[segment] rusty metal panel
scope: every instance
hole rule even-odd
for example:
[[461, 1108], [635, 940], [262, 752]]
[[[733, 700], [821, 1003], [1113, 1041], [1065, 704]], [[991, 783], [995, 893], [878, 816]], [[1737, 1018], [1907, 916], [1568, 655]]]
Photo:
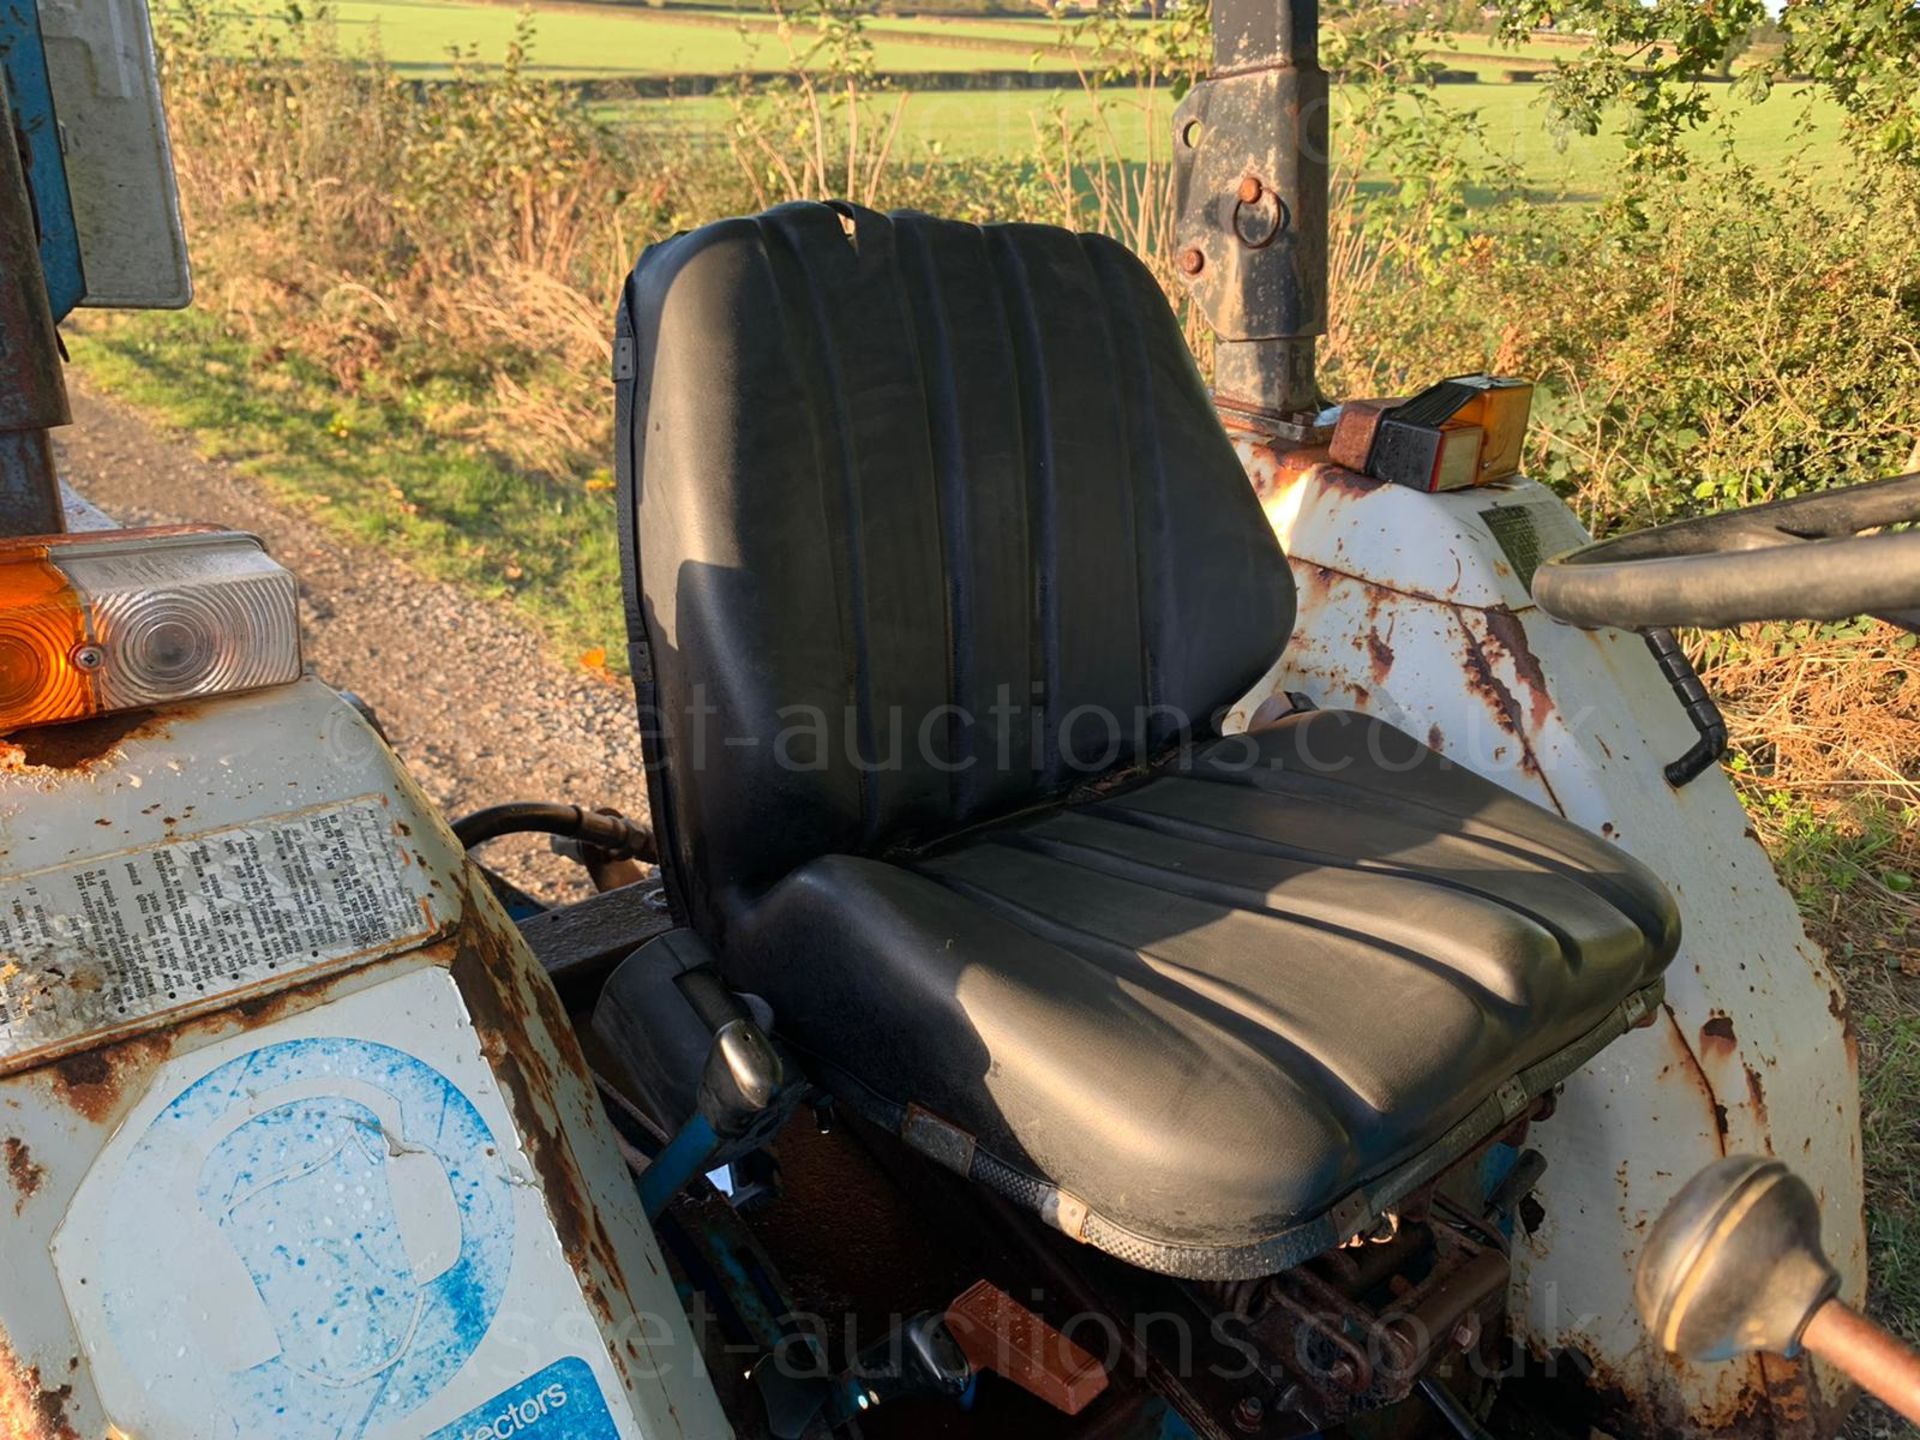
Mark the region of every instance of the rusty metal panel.
[[[415, 871], [429, 935], [393, 935], [362, 952], [319, 957], [97, 1032], [17, 1061], [0, 1082], [0, 1434], [27, 1440], [106, 1435], [343, 1435], [365, 1440], [454, 1440], [510, 1411], [526, 1440], [567, 1418], [593, 1440], [729, 1434], [691, 1333], [595, 1094], [583, 1054], [551, 985], [419, 793], [354, 711], [316, 682], [183, 710], [160, 722], [33, 747], [0, 776], [0, 888], [28, 869], [104, 855], [109, 876], [140, 850], [384, 795], [390, 827], [334, 862], [379, 864], [390, 847]], [[287, 899], [255, 892], [249, 902], [264, 916]]]
[[1577, 1351], [1609, 1404], [1638, 1432], [1701, 1436], [1737, 1423], [1745, 1433], [1820, 1436], [1835, 1429], [1834, 1390], [1805, 1366], [1769, 1359], [1741, 1367], [1683, 1367], [1656, 1355], [1634, 1314], [1630, 1281], [1642, 1234], [1682, 1183], [1710, 1162], [1738, 1150], [1782, 1155], [1815, 1186], [1826, 1218], [1826, 1240], [1852, 1299], [1863, 1296], [1866, 1276], [1856, 1050], [1841, 986], [1810, 939], [1725, 777], [1714, 771], [1678, 792], [1666, 783], [1662, 766], [1693, 744], [1692, 727], [1637, 635], [1563, 627], [1533, 608], [1527, 588], [1531, 562], [1586, 538], [1572, 514], [1546, 489], [1527, 481], [1440, 496], [1377, 483], [1330, 465], [1322, 451], [1285, 451], [1243, 434], [1237, 448], [1294, 565], [1301, 601], [1295, 635], [1280, 663], [1233, 711], [1228, 725], [1243, 725], [1288, 692], [1382, 717], [1478, 772], [1619, 844], [1665, 877], [1680, 903], [1686, 933], [1659, 1024], [1616, 1042], [1568, 1083], [1557, 1114], [1529, 1139], [1550, 1161], [1539, 1194], [1546, 1217], [1515, 1245], [1515, 1318], [1536, 1366]]

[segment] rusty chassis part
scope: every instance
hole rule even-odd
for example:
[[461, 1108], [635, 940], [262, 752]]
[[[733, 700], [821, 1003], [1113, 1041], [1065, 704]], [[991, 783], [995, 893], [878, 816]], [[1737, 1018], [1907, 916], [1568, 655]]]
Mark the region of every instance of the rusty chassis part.
[[1522, 1116], [1448, 1173], [1406, 1199], [1384, 1227], [1277, 1276], [1194, 1289], [1238, 1319], [1257, 1348], [1273, 1362], [1280, 1405], [1320, 1428], [1340, 1426], [1357, 1415], [1405, 1402], [1450, 1357], [1479, 1353], [1504, 1333], [1499, 1321], [1511, 1279], [1510, 1262], [1500, 1232], [1448, 1184], [1456, 1173], [1477, 1174], [1480, 1160], [1494, 1144], [1523, 1149], [1531, 1123], [1550, 1117], [1557, 1102], [1550, 1091]]
[[[1357, 1414], [1398, 1403], [1412, 1395], [1420, 1379], [1449, 1354], [1475, 1351], [1492, 1328], [1487, 1322], [1502, 1306], [1511, 1271], [1504, 1251], [1438, 1220], [1410, 1223], [1388, 1241], [1326, 1256], [1264, 1282], [1253, 1295], [1239, 1297], [1254, 1340], [1292, 1379], [1286, 1401], [1321, 1427], [1340, 1425]], [[1432, 1259], [1425, 1279], [1409, 1281], [1401, 1267], [1418, 1264], [1424, 1254]], [[1377, 1302], [1372, 1295], [1384, 1287], [1387, 1299]]]

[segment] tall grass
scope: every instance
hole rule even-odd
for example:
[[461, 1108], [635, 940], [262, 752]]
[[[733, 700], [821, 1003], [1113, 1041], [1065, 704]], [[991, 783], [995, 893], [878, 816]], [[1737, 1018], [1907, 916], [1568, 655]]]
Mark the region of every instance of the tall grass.
[[602, 380], [610, 363], [608, 305], [639, 246], [699, 214], [739, 204], [743, 196], [724, 174], [664, 136], [619, 135], [597, 124], [563, 91], [526, 75], [533, 23], [525, 17], [500, 69], [483, 74], [460, 68], [447, 83], [412, 85], [383, 63], [347, 59], [324, 11], [235, 44], [226, 12], [202, 0], [185, 0], [166, 11], [160, 36], [184, 209], [201, 278], [200, 297], [233, 334], [254, 343], [266, 369], [290, 354], [323, 367], [347, 399], [400, 407], [428, 434], [481, 446], [537, 480], [577, 478], [605, 462], [606, 420]]

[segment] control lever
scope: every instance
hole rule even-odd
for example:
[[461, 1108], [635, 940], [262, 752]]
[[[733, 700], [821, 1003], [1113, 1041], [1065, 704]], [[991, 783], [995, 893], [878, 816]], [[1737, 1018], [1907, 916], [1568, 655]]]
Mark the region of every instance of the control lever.
[[1920, 1424], [1920, 1354], [1838, 1299], [1839, 1276], [1821, 1248], [1819, 1207], [1808, 1186], [1777, 1159], [1737, 1156], [1717, 1162], [1690, 1181], [1655, 1224], [1635, 1272], [1635, 1299], [1650, 1333], [1662, 1348], [1693, 1362], [1723, 1361], [1760, 1350], [1792, 1357], [1806, 1351], [1831, 1364], [1908, 1419]]
[[713, 1037], [702, 1073], [695, 1111], [639, 1178], [639, 1190], [647, 1217], [655, 1220], [691, 1180], [712, 1167], [725, 1144], [743, 1139], [764, 1123], [774, 1127], [788, 1106], [779, 1103], [787, 1090], [785, 1070], [777, 1051], [747, 1008], [710, 969], [699, 967], [676, 976], [675, 983]]
[[973, 1381], [973, 1368], [939, 1313], [924, 1312], [901, 1324], [860, 1354], [849, 1369], [836, 1377], [815, 1373], [793, 1373], [780, 1350], [766, 1357], [753, 1370], [750, 1377], [766, 1404], [770, 1431], [776, 1440], [802, 1440], [818, 1422], [833, 1431], [880, 1405], [908, 1397], [960, 1399]]

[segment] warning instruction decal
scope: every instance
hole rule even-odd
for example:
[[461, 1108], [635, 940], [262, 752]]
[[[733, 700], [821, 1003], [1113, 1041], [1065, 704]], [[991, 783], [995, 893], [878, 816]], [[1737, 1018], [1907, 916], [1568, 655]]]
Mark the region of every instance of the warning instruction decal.
[[0, 1062], [98, 1031], [198, 1003], [284, 975], [367, 952], [389, 951], [425, 938], [435, 929], [428, 878], [401, 845], [384, 805], [364, 799], [59, 867], [0, 882]]

